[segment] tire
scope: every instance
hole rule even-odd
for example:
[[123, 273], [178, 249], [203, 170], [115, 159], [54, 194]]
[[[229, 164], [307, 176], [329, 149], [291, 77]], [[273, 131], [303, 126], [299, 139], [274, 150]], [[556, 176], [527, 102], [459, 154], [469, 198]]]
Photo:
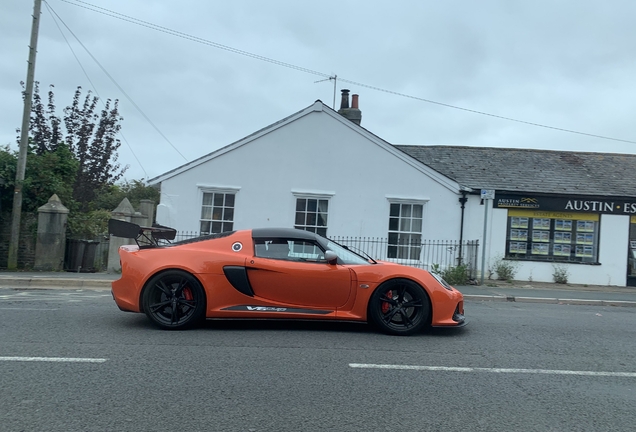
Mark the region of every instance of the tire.
[[371, 322], [382, 331], [389, 334], [407, 336], [421, 331], [429, 323], [431, 309], [428, 296], [422, 287], [416, 283], [407, 279], [395, 279], [386, 282], [379, 286], [370, 298], [368, 309], [369, 318]]
[[206, 299], [204, 290], [199, 281], [191, 274], [178, 270], [170, 270], [154, 276], [147, 284], [143, 294], [143, 310], [150, 320], [160, 328], [173, 330], [190, 328], [198, 324], [203, 320], [206, 307]]

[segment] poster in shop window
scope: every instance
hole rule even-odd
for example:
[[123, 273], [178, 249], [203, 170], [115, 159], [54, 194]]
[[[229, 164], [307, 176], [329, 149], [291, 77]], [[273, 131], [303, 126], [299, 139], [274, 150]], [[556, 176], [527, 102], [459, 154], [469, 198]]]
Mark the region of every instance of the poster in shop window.
[[549, 244], [547, 243], [533, 243], [532, 246], [532, 254], [539, 255], [548, 255], [549, 248]]
[[576, 239], [576, 243], [579, 244], [585, 244], [592, 245], [593, 243], [593, 234], [583, 233], [577, 233]]
[[593, 256], [593, 248], [594, 247], [590, 246], [577, 245], [576, 247], [576, 251], [575, 255], [578, 257], [583, 257], [592, 258]]
[[527, 243], [525, 242], [510, 242], [509, 245], [509, 253], [514, 254], [526, 254], [527, 252]]
[[538, 230], [536, 229], [545, 230], [549, 230], [550, 228], [550, 223], [551, 219], [547, 218], [534, 218], [533, 221], [533, 229]]
[[572, 237], [572, 233], [568, 232], [555, 232], [554, 235], [554, 242], [557, 243], [571, 243]]
[[565, 219], [556, 219], [555, 222], [555, 230], [564, 231], [571, 231], [572, 229], [572, 220]]
[[571, 252], [571, 245], [567, 244], [555, 244], [553, 247], [553, 255], [558, 256], [570, 256]]
[[532, 241], [535, 242], [549, 242], [550, 238], [550, 232], [548, 231], [539, 231], [533, 230], [532, 237]]
[[594, 232], [594, 221], [590, 221], [580, 220], [581, 221], [577, 221], [577, 232]]
[[527, 229], [528, 227], [528, 218], [526, 217], [512, 217], [511, 220], [511, 227], [514, 228], [523, 228]]
[[528, 232], [527, 230], [515, 229], [511, 229], [510, 232], [510, 240], [514, 240], [527, 241], [528, 237]]

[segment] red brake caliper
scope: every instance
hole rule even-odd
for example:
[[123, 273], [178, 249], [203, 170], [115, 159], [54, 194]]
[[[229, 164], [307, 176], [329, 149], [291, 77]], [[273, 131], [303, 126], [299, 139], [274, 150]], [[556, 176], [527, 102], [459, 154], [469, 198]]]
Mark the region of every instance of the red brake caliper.
[[189, 287], [185, 287], [183, 290], [184, 299], [189, 301], [193, 300], [193, 297], [191, 289]]
[[[381, 310], [383, 314], [385, 314], [389, 311], [391, 306], [390, 305], [388, 302], [383, 302], [381, 305]], [[392, 290], [390, 290], [384, 295], [388, 298], [392, 299], [393, 297]]]

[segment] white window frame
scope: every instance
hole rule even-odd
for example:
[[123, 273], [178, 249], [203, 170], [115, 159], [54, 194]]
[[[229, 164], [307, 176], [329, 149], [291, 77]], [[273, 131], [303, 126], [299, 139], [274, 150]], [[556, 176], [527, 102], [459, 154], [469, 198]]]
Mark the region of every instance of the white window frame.
[[[221, 232], [235, 230], [236, 202], [237, 197], [240, 187], [215, 186], [205, 185], [197, 185], [199, 192], [199, 202], [201, 210], [199, 216], [199, 235], [218, 233], [213, 230], [213, 224], [217, 223], [221, 223]], [[203, 201], [206, 193], [219, 194], [224, 194], [224, 201], [221, 207], [222, 213], [220, 219], [214, 219], [214, 200], [212, 203], [211, 208], [210, 219], [203, 218], [204, 206]], [[228, 193], [234, 196], [234, 202], [232, 207], [232, 215], [231, 219], [224, 219], [226, 209], [231, 208], [226, 206], [225, 197]], [[210, 228], [207, 232], [201, 229], [204, 222], [210, 222]], [[230, 223], [232, 228], [228, 230], [224, 229], [225, 225]]]
[[[325, 237], [327, 237], [328, 228], [330, 219], [329, 212], [331, 206], [330, 201], [334, 194], [333, 192], [322, 192], [300, 191], [292, 191], [294, 198], [294, 228], [308, 231], [316, 233]], [[302, 211], [305, 215], [305, 223], [302, 224], [298, 223], [297, 217], [300, 210], [298, 210], [298, 199], [311, 200], [316, 200], [316, 219], [315, 224], [307, 224], [307, 216], [308, 212], [307, 207]], [[327, 208], [326, 212], [319, 212], [320, 199], [327, 202]], [[321, 213], [326, 213], [326, 220], [325, 225], [319, 225], [319, 218]], [[309, 203], [306, 200], [306, 205]]]
[[[421, 245], [423, 236], [425, 211], [429, 198], [386, 197], [389, 203], [389, 218], [387, 244], [387, 258], [392, 261], [415, 263], [421, 261]], [[405, 205], [411, 206], [411, 213], [414, 205], [421, 206], [421, 217], [417, 218], [413, 218], [412, 213], [407, 217], [402, 214]], [[392, 206], [399, 205], [399, 212], [397, 216], [392, 215]], [[419, 219], [419, 230], [413, 230], [413, 221]], [[394, 228], [392, 219], [397, 219], [397, 227]], [[403, 238], [408, 238], [407, 244], [401, 244]], [[408, 220], [408, 229], [404, 229], [404, 224]], [[414, 238], [419, 239], [414, 242], [417, 244], [412, 244]], [[397, 235], [397, 242], [394, 237]]]

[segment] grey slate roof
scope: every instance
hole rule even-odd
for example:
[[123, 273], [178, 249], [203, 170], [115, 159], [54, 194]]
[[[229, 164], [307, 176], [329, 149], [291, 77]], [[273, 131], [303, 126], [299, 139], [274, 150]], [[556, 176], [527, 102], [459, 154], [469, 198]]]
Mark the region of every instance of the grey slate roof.
[[442, 174], [456, 181], [460, 184], [477, 190], [484, 189], [494, 189], [502, 191], [536, 192], [575, 195], [588, 195], [636, 197], [636, 155], [632, 154], [557, 151], [526, 149], [470, 147], [460, 146], [429, 146], [395, 145], [397, 148]]

